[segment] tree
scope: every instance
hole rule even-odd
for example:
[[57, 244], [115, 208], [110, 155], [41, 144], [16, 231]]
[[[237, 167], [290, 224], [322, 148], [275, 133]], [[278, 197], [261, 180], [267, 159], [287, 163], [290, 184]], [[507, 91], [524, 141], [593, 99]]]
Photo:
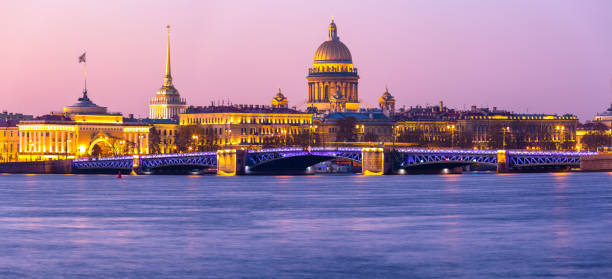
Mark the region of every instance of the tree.
[[425, 138], [423, 130], [419, 128], [414, 128], [416, 129], [410, 129], [401, 131], [397, 138], [397, 142], [408, 143], [412, 143], [416, 145], [417, 146], [424, 146], [425, 144]]
[[218, 149], [217, 141], [218, 137], [213, 129], [205, 129], [204, 127], [197, 125], [186, 125], [184, 126], [180, 126], [175, 135], [175, 141], [178, 152], [193, 152], [210, 151], [214, 151]]
[[469, 149], [473, 148], [473, 132], [470, 130], [462, 130], [464, 131], [460, 131], [455, 134], [455, 145], [456, 147]]
[[599, 147], [603, 146], [607, 146], [611, 144], [612, 140], [612, 136], [605, 133], [606, 132], [600, 131], [594, 131], [586, 134], [582, 137], [581, 142], [582, 146], [587, 150], [592, 151], [596, 151]]
[[354, 142], [356, 138], [355, 131], [354, 133], [354, 128], [357, 122], [356, 118], [351, 116], [343, 118], [340, 118], [337, 120], [338, 128], [336, 139], [337, 142]]
[[367, 142], [378, 142], [379, 138], [379, 136], [378, 135], [371, 132], [368, 132], [364, 134], [363, 139], [362, 141]]
[[152, 154], [159, 154], [160, 152], [160, 145], [161, 141], [160, 136], [156, 128], [152, 127], [149, 131], [149, 153]]

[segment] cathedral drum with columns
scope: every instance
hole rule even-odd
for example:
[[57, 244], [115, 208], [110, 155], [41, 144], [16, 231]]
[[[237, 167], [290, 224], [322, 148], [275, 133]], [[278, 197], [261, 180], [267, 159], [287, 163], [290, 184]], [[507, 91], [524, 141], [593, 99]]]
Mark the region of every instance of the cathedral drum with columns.
[[308, 82], [308, 107], [316, 108], [319, 112], [334, 111], [359, 111], [358, 86], [358, 80], [359, 78], [357, 70], [353, 65], [351, 53], [346, 45], [339, 40], [336, 24], [332, 21], [329, 26], [328, 40], [322, 43], [317, 50], [314, 57], [313, 67], [309, 69]]

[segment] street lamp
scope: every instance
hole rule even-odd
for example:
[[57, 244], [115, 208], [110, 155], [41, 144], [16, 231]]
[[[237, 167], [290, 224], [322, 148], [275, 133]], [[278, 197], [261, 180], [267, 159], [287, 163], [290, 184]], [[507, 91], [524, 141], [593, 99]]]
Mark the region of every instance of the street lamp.
[[73, 140], [69, 139], [65, 142], [65, 159], [68, 159], [68, 148], [70, 144], [72, 141]]
[[397, 130], [399, 130], [400, 126], [398, 124], [397, 126], [393, 126], [392, 137], [392, 145], [394, 152], [396, 148], [395, 147], [396, 138]]
[[564, 126], [556, 126], [557, 133], [563, 135], [560, 138], [558, 134], [558, 139], [559, 145], [558, 149], [562, 149], [562, 146], [564, 142], [565, 134], [564, 132], [565, 128]]
[[447, 125], [447, 130], [448, 128], [451, 132], [451, 148], [454, 148], [454, 131], [456, 126], [454, 125]]
[[508, 127], [504, 127], [503, 130], [503, 147], [502, 149], [506, 150], [506, 138], [505, 136], [506, 132], [510, 132], [511, 130], [509, 126]]
[[[193, 142], [192, 140], [193, 149], [196, 149], [197, 152], [198, 141], [198, 138], [200, 138], [196, 135], [192, 135], [192, 138]], [[189, 147], [189, 150], [192, 150], [192, 147]]]

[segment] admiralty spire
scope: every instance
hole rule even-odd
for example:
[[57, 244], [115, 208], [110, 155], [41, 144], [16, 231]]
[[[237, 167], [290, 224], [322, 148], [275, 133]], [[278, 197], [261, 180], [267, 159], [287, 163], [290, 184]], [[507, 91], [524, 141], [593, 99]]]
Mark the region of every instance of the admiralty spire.
[[358, 81], [359, 77], [356, 69], [353, 65], [352, 56], [347, 46], [341, 42], [337, 31], [337, 27], [333, 19], [328, 28], [328, 39], [319, 46], [315, 53], [313, 67], [309, 69], [309, 73], [307, 77], [308, 83], [308, 107], [315, 108], [319, 111], [356, 111], [359, 109], [358, 88]]
[[162, 86], [156, 93], [156, 96], [150, 101], [149, 110], [149, 118], [154, 119], [172, 119], [177, 118], [179, 114], [184, 112], [187, 106], [185, 99], [180, 97], [178, 90], [174, 87], [171, 72], [170, 45], [170, 27], [168, 24], [167, 28], [168, 32], [167, 49], [165, 73]]

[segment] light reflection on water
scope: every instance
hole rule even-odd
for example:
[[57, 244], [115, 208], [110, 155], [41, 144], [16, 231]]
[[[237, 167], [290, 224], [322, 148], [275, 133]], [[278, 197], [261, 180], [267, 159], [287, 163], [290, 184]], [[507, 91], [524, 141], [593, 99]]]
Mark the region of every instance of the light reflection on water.
[[460, 175], [356, 176], [256, 176], [234, 177], [196, 176], [125, 176], [119, 180], [115, 176], [59, 175], [4, 175], [0, 177], [0, 258], [0, 277], [137, 278], [265, 277], [460, 278], [612, 278], [612, 176], [608, 173], [526, 174], [501, 175], [469, 173]]

